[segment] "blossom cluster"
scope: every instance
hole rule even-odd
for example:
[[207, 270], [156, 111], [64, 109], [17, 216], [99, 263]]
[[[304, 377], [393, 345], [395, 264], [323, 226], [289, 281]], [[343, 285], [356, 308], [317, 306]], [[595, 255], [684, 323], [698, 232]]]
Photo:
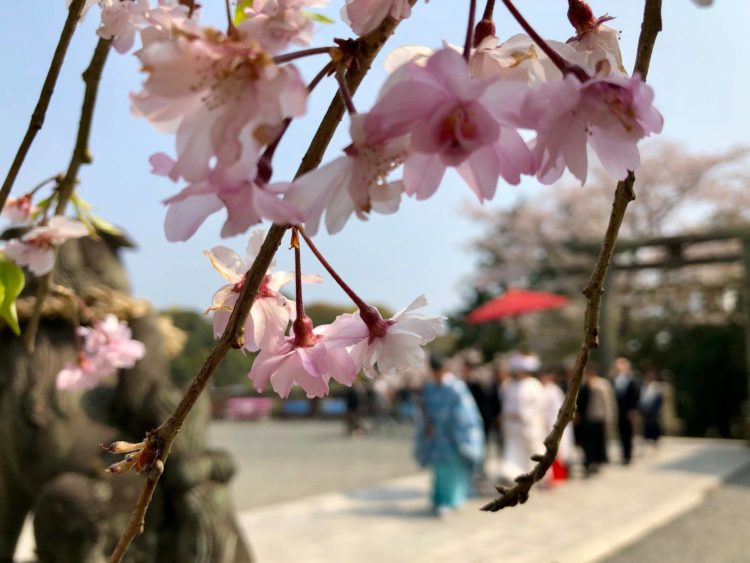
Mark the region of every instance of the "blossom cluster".
[[119, 368], [132, 368], [136, 362], [144, 356], [146, 350], [142, 342], [132, 339], [132, 332], [126, 323], [118, 320], [114, 315], [109, 314], [100, 322], [96, 322], [90, 327], [78, 327], [77, 334], [81, 344], [76, 362], [67, 364], [58, 374], [56, 380], [57, 389], [66, 390], [89, 389], [96, 386], [101, 378], [113, 375]]
[[[323, 223], [330, 234], [341, 230], [352, 215], [366, 220], [372, 212], [395, 213], [404, 195], [423, 201], [437, 192], [447, 169], [453, 168], [481, 202], [494, 199], [500, 179], [514, 186], [526, 175], [550, 185], [568, 171], [585, 185], [591, 152], [615, 179], [623, 179], [640, 165], [639, 141], [662, 130], [663, 118], [653, 105], [654, 93], [638, 74], [628, 76], [620, 53], [618, 32], [606, 25], [612, 17], [595, 17], [584, 0], [570, 0], [568, 14], [576, 35], [564, 42], [542, 39], [518, 13], [514, 15], [526, 32], [502, 41], [494, 34], [494, 25], [484, 20], [468, 34], [463, 50], [445, 43], [439, 50], [411, 46], [393, 51], [386, 62], [390, 74], [369, 111], [358, 113], [345, 79], [346, 69], [357, 62], [357, 40], [337, 40], [334, 46], [288, 51], [293, 46], [307, 47], [313, 38], [315, 16], [310, 10], [326, 4], [327, 0], [240, 0], [225, 32], [200, 23], [199, 4], [183, 0], [100, 0], [101, 22], [97, 32], [123, 54], [133, 48], [139, 35], [141, 45], [134, 53], [147, 76], [140, 91], [131, 95], [132, 111], [175, 138], [175, 154], [157, 153], [150, 158], [153, 172], [181, 185], [178, 193], [166, 199], [165, 233], [168, 241], [187, 241], [212, 213], [226, 212], [221, 237], [238, 235], [264, 220], [293, 227], [309, 244]], [[414, 312], [426, 302], [421, 298], [387, 321], [332, 274], [357, 305], [358, 312], [340, 316], [330, 325], [313, 327], [302, 306], [301, 282], [318, 283], [319, 277], [271, 270], [264, 277], [244, 327], [244, 349], [258, 353], [249, 376], [259, 390], [269, 383], [283, 397], [298, 383], [311, 397], [326, 394], [331, 378], [349, 385], [360, 370], [373, 374], [416, 365], [423, 357], [421, 346], [435, 337], [442, 322]], [[273, 155], [291, 121], [306, 114], [309, 91], [326, 75], [335, 75], [350, 118], [350, 142], [339, 157], [290, 181], [273, 181]], [[211, 307], [215, 335], [223, 334], [263, 237], [254, 233], [244, 257], [220, 245], [205, 254], [228, 283], [215, 294]], [[410, 17], [414, 0], [346, 0], [341, 15], [359, 37], [373, 32], [384, 21]], [[293, 62], [300, 57], [327, 54], [321, 74], [307, 87]], [[294, 278], [298, 290], [294, 303], [280, 292]]]
[[[279, 291], [298, 274], [302, 283], [321, 283], [321, 276], [279, 271], [273, 272], [273, 263], [264, 278], [244, 325], [244, 350], [259, 352], [248, 375], [259, 392], [268, 384], [282, 397], [287, 397], [295, 383], [303, 388], [310, 398], [327, 395], [331, 378], [345, 385], [351, 385], [358, 372], [362, 371], [372, 377], [376, 372], [391, 373], [395, 370], [420, 366], [424, 358], [422, 346], [435, 338], [442, 328], [442, 319], [418, 315], [415, 310], [427, 304], [422, 296], [388, 320], [382, 319], [376, 309], [367, 306], [355, 313], [339, 315], [332, 324], [313, 327], [309, 317], [297, 315], [297, 303], [301, 301], [301, 294], [293, 302]], [[207, 312], [213, 310], [213, 324], [216, 337], [224, 332], [234, 305], [244, 284], [246, 272], [256, 257], [265, 234], [256, 230], [251, 237], [243, 258], [229, 248], [220, 246], [206, 252], [211, 264], [228, 283], [217, 291]]]
[[[102, 221], [87, 211], [89, 205], [74, 194], [80, 218], [88, 220], [88, 226], [81, 221], [58, 215], [47, 218], [47, 214], [57, 196], [57, 188], [53, 189], [53, 194], [36, 205], [32, 202], [36, 192], [45, 182], [30, 192], [18, 198], [8, 198], [0, 214], [17, 228], [25, 231], [18, 237], [10, 239], [0, 250], [0, 254], [20, 267], [27, 267], [31, 275], [42, 276], [50, 273], [55, 265], [57, 247], [69, 240], [88, 236], [91, 228], [95, 228], [94, 221]], [[125, 322], [121, 322], [113, 315], [107, 315], [103, 321], [96, 319], [83, 301], [68, 290], [64, 290], [64, 294], [75, 302], [81, 312], [89, 316], [92, 322], [92, 327], [77, 327], [78, 356], [76, 362], [67, 364], [58, 374], [56, 380], [57, 388], [63, 390], [89, 389], [95, 387], [100, 379], [114, 374], [118, 368], [131, 368], [146, 352], [142, 343], [131, 338], [131, 331]]]
[[[67, 240], [87, 236], [89, 231], [84, 224], [79, 221], [62, 216], [54, 216], [48, 220], [43, 219], [18, 238], [11, 238], [0, 250], [4, 255], [18, 265], [27, 267], [31, 273], [38, 277], [48, 274], [55, 265], [56, 248]], [[8, 198], [0, 214], [17, 226], [29, 226], [35, 223], [35, 217], [39, 211], [32, 203], [31, 195], [27, 194], [18, 198]]]
[[[246, 5], [243, 16], [225, 33], [199, 24], [197, 12], [190, 17], [187, 7], [173, 0], [161, 0], [153, 7], [148, 0], [103, 0], [100, 36], [112, 38], [118, 51], [130, 50], [139, 31], [143, 45], [135, 54], [148, 76], [141, 91], [132, 96], [133, 111], [164, 131], [175, 133], [177, 157], [160, 154], [152, 156], [153, 172], [187, 184], [180, 192], [167, 199], [166, 236], [173, 241], [189, 239], [208, 216], [225, 209], [227, 217], [220, 235], [226, 237], [242, 233], [265, 218], [280, 224], [305, 224], [308, 233], [315, 234], [324, 216], [327, 231], [337, 233], [353, 214], [365, 220], [371, 212], [390, 213], [397, 211], [403, 194], [422, 200], [434, 195], [447, 169], [453, 167], [481, 202], [494, 198], [499, 178], [516, 185], [527, 174], [549, 185], [567, 170], [585, 184], [590, 149], [614, 178], [622, 179], [639, 165], [638, 141], [662, 128], [662, 116], [653, 108], [653, 91], [638, 77], [625, 74], [617, 32], [605, 24], [611, 17], [594, 18], [589, 9], [572, 21], [577, 35], [566, 42], [539, 41], [521, 33], [502, 42], [494, 35], [482, 37], [475, 48], [464, 54], [448, 45], [434, 52], [423, 47], [397, 50], [387, 61], [392, 72], [370, 112], [351, 115], [351, 142], [341, 157], [293, 181], [270, 184], [269, 147], [279, 140], [290, 120], [305, 114], [307, 90], [296, 67], [279, 54], [293, 45], [309, 45], [313, 29], [309, 9], [326, 3], [319, 0], [258, 0]], [[347, 0], [341, 14], [357, 34], [367, 34], [387, 17], [401, 19], [411, 15], [409, 0]], [[402, 168], [402, 178], [391, 177]]]

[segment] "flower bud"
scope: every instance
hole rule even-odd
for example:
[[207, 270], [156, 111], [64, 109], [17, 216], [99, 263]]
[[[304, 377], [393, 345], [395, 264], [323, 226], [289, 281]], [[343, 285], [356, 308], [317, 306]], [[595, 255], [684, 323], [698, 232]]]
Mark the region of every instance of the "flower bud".
[[567, 14], [569, 20], [571, 24], [575, 28], [576, 32], [580, 35], [592, 29], [598, 24], [598, 20], [594, 15], [592, 10], [585, 0], [569, 0], [569, 8]]
[[475, 28], [473, 42], [473, 47], [477, 47], [484, 39], [490, 36], [494, 36], [496, 31], [494, 23], [491, 19], [484, 18], [479, 21]]
[[135, 443], [131, 443], [124, 441], [116, 441], [107, 446], [100, 444], [100, 447], [110, 453], [117, 454], [129, 453], [139, 451], [145, 446], [145, 442]]

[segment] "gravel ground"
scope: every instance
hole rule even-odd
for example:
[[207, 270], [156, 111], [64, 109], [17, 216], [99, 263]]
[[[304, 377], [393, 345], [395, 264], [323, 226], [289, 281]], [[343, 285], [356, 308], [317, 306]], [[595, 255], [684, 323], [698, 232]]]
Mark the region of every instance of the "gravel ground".
[[414, 474], [418, 469], [411, 454], [412, 426], [392, 425], [377, 433], [350, 438], [345, 436], [343, 422], [337, 421], [298, 420], [294, 421], [233, 422], [217, 421], [211, 424], [212, 446], [230, 450], [239, 470], [232, 484], [237, 510], [243, 510], [259, 506], [328, 492], [356, 490], [375, 485], [391, 478]]
[[746, 465], [719, 488], [709, 493], [703, 503], [695, 509], [647, 535], [642, 539], [605, 559], [603, 563], [750, 563], [750, 465]]

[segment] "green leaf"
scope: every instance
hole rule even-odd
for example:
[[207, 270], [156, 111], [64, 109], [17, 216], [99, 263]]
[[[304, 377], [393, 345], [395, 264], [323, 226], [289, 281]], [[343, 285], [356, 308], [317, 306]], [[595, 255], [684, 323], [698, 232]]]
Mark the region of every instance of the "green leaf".
[[35, 206], [38, 210], [32, 214], [32, 218], [36, 219], [46, 211], [57, 199], [57, 192], [53, 192], [53, 194], [46, 198], [38, 202]]
[[95, 227], [98, 231], [106, 233], [115, 236], [120, 236], [124, 233], [120, 229], [105, 219], [94, 214], [91, 214], [90, 217], [91, 222]]
[[92, 220], [92, 215], [89, 210], [91, 206], [79, 197], [74, 192], [71, 197], [71, 201], [75, 209], [77, 218], [87, 229], [91, 238], [97, 240], [98, 238], [96, 227]]
[[309, 19], [313, 21], [325, 24], [332, 24], [336, 22], [334, 20], [322, 14], [311, 12], [306, 11], [302, 13]]
[[25, 278], [22, 269], [5, 257], [0, 255], [0, 316], [10, 327], [16, 335], [20, 335], [20, 329], [16, 307], [16, 299], [23, 289], [25, 282]]
[[253, 4], [253, 0], [238, 0], [237, 5], [235, 9], [234, 22], [235, 26], [239, 24], [247, 18], [245, 11], [246, 8], [252, 8]]

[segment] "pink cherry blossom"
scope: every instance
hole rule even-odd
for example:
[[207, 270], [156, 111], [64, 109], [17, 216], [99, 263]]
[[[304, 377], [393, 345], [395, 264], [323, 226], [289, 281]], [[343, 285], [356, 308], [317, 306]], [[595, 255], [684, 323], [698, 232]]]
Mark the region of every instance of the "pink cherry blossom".
[[5, 254], [19, 266], [27, 266], [34, 275], [41, 276], [51, 271], [54, 266], [55, 256], [55, 248], [70, 239], [82, 237], [88, 235], [88, 230], [82, 223], [62, 216], [55, 216], [45, 225], [33, 228], [19, 239], [11, 239], [4, 249]]
[[389, 16], [396, 20], [401, 20], [410, 16], [411, 12], [411, 6], [408, 0], [346, 0], [346, 4], [341, 10], [341, 15], [345, 22], [349, 24], [353, 31], [358, 35], [362, 36], [372, 31], [379, 25]]
[[[280, 271], [271, 273], [275, 264], [272, 263], [262, 283], [244, 326], [245, 349], [252, 352], [271, 346], [273, 342], [283, 338], [290, 321], [294, 319], [294, 303], [280, 293], [282, 287], [294, 279], [294, 273]], [[213, 311], [213, 325], [215, 337], [219, 337], [224, 331], [245, 279], [246, 272], [250, 269], [266, 235], [263, 231], [255, 231], [251, 236], [243, 257], [227, 247], [218, 246], [205, 253], [212, 265], [229, 284], [221, 287], [214, 295], [212, 304], [207, 311]], [[321, 283], [321, 278], [316, 275], [303, 275], [303, 281], [307, 283]]]
[[1, 215], [14, 223], [27, 223], [32, 219], [32, 215], [39, 210], [32, 203], [31, 196], [27, 194], [18, 198], [10, 197], [7, 199], [2, 211]]
[[240, 23], [238, 27], [241, 31], [246, 32], [257, 40], [265, 50], [271, 53], [277, 53], [284, 50], [291, 44], [308, 45], [312, 39], [313, 25], [307, 12], [308, 8], [327, 5], [327, 0], [254, 0], [251, 7], [246, 9], [247, 18]]
[[367, 323], [363, 320], [361, 312], [338, 316], [327, 332], [328, 347], [347, 347], [357, 366], [362, 368], [370, 378], [377, 372], [390, 373], [403, 369], [421, 367], [425, 356], [422, 346], [434, 339], [443, 327], [443, 318], [421, 316], [414, 311], [424, 306], [428, 303], [424, 296], [420, 296], [407, 307], [385, 322], [376, 311], [368, 312], [370, 316]]
[[[506, 80], [517, 80], [532, 84], [562, 77], [562, 73], [549, 58], [533, 41], [530, 37], [524, 34], [518, 34], [501, 43], [496, 36], [488, 36], [473, 50], [470, 62], [471, 73], [474, 77], [482, 79], [500, 78]], [[555, 41], [548, 40], [547, 44], [567, 60], [573, 61], [576, 55], [575, 51], [568, 45]]]
[[71, 391], [81, 389], [90, 389], [95, 387], [100, 379], [99, 372], [99, 366], [95, 364], [87, 358], [85, 354], [81, 355], [76, 363], [67, 363], [63, 369], [56, 375], [56, 385], [57, 389]]
[[326, 212], [326, 226], [329, 233], [335, 233], [341, 230], [353, 212], [363, 221], [371, 211], [387, 214], [397, 212], [404, 186], [401, 181], [388, 181], [388, 174], [401, 164], [407, 153], [408, 137], [402, 137], [377, 143], [367, 143], [364, 131], [364, 116], [357, 114], [352, 116], [351, 128], [352, 144], [344, 150], [345, 155], [324, 166], [304, 175], [294, 182], [284, 200], [295, 206], [305, 218], [305, 227], [308, 234], [313, 235], [317, 233], [322, 214]]
[[254, 39], [241, 31], [231, 38], [216, 30], [194, 26], [184, 29], [173, 26], [168, 36], [151, 38], [136, 54], [148, 76], [140, 93], [132, 96], [134, 112], [145, 117], [161, 130], [176, 132], [177, 161], [170, 174], [174, 180], [182, 177], [191, 182], [204, 181], [214, 169], [231, 180], [254, 178], [260, 147], [276, 138], [286, 118], [302, 116], [305, 112], [307, 89], [296, 68], [291, 65], [278, 67]]
[[528, 97], [525, 109], [526, 115], [535, 116], [535, 127], [537, 134], [533, 149], [540, 166], [537, 177], [543, 183], [551, 183], [559, 179], [566, 167], [584, 184], [588, 169], [587, 145], [591, 147], [605, 169], [616, 179], [625, 179], [629, 170], [638, 169], [640, 158], [637, 142], [651, 133], [659, 133], [663, 126], [663, 117], [653, 106], [653, 91], [637, 75], [630, 78], [616, 75], [606, 78], [595, 78], [582, 83], [571, 73], [562, 80], [555, 80], [541, 85]]
[[95, 387], [100, 379], [114, 374], [120, 368], [130, 368], [145, 355], [145, 346], [139, 341], [132, 339], [132, 333], [126, 322], [119, 321], [114, 315], [108, 314], [104, 320], [92, 327], [79, 327], [78, 334], [83, 341], [83, 345], [76, 364], [67, 364], [58, 374], [56, 381], [57, 388], [66, 390], [87, 389]]
[[116, 369], [133, 367], [136, 361], [142, 358], [145, 353], [145, 346], [139, 341], [132, 339], [132, 332], [127, 323], [119, 320], [114, 314], [107, 314], [103, 321], [92, 327], [82, 327], [78, 330], [84, 339], [84, 350], [91, 358], [96, 357], [106, 366], [111, 366], [107, 373], [113, 373]]
[[136, 33], [145, 22], [145, 15], [151, 6], [149, 0], [108, 0], [102, 3], [101, 25], [96, 32], [101, 37], [107, 39], [113, 38], [113, 46], [120, 54], [125, 53], [133, 47]]
[[499, 175], [512, 184], [519, 183], [521, 174], [534, 172], [534, 163], [531, 153], [515, 128], [528, 87], [521, 82], [472, 79], [465, 60], [453, 49], [445, 48], [436, 52], [422, 65], [412, 62], [400, 68], [385, 85], [380, 97], [365, 121], [365, 132], [370, 143], [378, 143], [411, 133], [411, 151], [405, 160], [403, 181], [406, 193], [423, 200], [434, 194], [448, 166], [455, 166], [458, 172], [481, 201], [493, 198]]
[[[623, 75], [628, 74], [624, 66], [620, 49], [619, 32], [612, 28], [602, 24], [597, 24], [592, 28], [582, 33], [568, 42], [577, 55], [573, 58], [568, 57], [569, 61], [577, 63], [593, 74], [602, 74], [606, 77], [612, 71]], [[602, 69], [607, 69], [607, 72], [601, 73]]]
[[298, 224], [302, 219], [300, 212], [290, 204], [278, 198], [290, 185], [286, 183], [264, 185], [254, 181], [228, 181], [216, 174], [213, 179], [197, 182], [189, 185], [178, 193], [164, 201], [168, 208], [165, 220], [165, 234], [168, 241], [185, 241], [191, 237], [208, 216], [225, 208], [227, 212], [227, 218], [221, 230], [221, 237], [229, 237], [246, 232], [251, 226], [261, 222], [265, 218], [279, 224]]
[[[297, 383], [305, 392], [309, 398], [327, 396], [330, 378], [350, 387], [359, 369], [348, 353], [342, 346], [330, 347], [326, 345], [326, 331], [329, 325], [323, 325], [310, 330], [302, 343], [295, 335], [278, 340], [270, 346], [263, 348], [255, 359], [248, 376], [258, 391], [262, 391], [269, 382], [276, 393], [284, 398], [288, 397], [292, 387]], [[305, 321], [311, 326], [311, 322], [306, 317]]]
[[199, 10], [196, 8], [191, 17], [189, 9], [186, 5], [181, 4], [176, 0], [159, 0], [158, 5], [144, 13], [145, 24], [141, 30], [141, 40], [144, 47], [154, 42], [167, 40], [173, 36], [173, 32], [183, 33], [195, 31], [200, 34], [200, 29], [197, 22]]

